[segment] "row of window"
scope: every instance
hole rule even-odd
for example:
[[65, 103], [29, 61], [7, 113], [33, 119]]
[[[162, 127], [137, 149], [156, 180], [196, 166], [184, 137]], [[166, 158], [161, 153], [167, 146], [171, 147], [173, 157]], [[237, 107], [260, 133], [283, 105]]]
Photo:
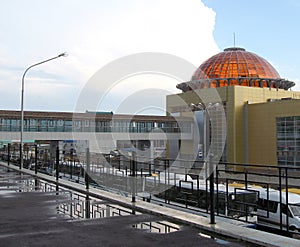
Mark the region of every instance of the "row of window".
[[287, 117], [279, 117], [276, 119], [277, 135], [277, 160], [279, 165], [285, 165], [289, 166], [300, 167], [300, 116], [291, 116]]
[[[74, 131], [79, 132], [130, 132], [145, 133], [153, 131], [158, 128], [166, 132], [173, 133], [180, 132], [191, 133], [191, 122], [180, 122], [182, 123], [174, 122], [139, 122], [131, 121], [133, 122], [125, 121], [96, 121], [98, 122], [87, 120], [63, 120], [25, 119], [24, 122], [24, 131], [31, 132], [70, 132]], [[7, 131], [9, 132], [20, 131], [20, 119], [0, 119], [0, 131]]]

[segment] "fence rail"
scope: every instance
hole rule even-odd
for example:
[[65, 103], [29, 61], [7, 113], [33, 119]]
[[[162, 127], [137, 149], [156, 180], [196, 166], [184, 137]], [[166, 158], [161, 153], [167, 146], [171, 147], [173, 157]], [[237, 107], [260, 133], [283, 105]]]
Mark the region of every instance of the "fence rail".
[[[300, 228], [300, 168], [284, 166], [268, 166], [248, 164], [222, 163], [214, 164], [215, 168], [214, 172], [210, 174], [209, 164], [202, 161], [195, 161], [162, 159], [148, 160], [137, 157], [129, 158], [121, 156], [113, 157], [107, 155], [107, 159], [96, 162], [90, 162], [88, 149], [86, 155], [86, 162], [80, 162], [76, 159], [67, 161], [62, 159], [58, 149], [56, 159], [46, 162], [35, 157], [25, 164], [27, 169], [34, 169], [36, 173], [42, 173], [54, 176], [58, 179], [66, 179], [85, 184], [87, 189], [92, 186], [125, 196], [132, 196], [132, 200], [138, 197], [146, 201], [161, 204], [165, 204], [212, 215], [216, 215], [256, 224], [261, 227], [275, 229], [287, 235], [297, 235]], [[61, 204], [59, 208], [60, 212], [72, 218], [82, 218], [105, 217], [109, 215], [116, 215], [131, 214], [130, 210], [102, 203], [83, 194], [72, 194], [70, 202]], [[3, 150], [0, 154], [1, 159], [11, 165], [19, 166], [18, 160], [12, 160], [9, 150]], [[39, 186], [45, 191], [61, 191], [56, 185], [45, 183]], [[29, 183], [26, 188], [32, 187], [33, 182]]]

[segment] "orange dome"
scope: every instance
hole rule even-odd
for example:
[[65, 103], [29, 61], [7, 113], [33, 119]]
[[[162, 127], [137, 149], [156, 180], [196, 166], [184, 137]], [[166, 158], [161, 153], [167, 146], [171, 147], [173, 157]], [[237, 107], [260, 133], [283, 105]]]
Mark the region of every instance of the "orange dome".
[[212, 88], [236, 85], [254, 87], [267, 87], [287, 90], [291, 87], [295, 85], [295, 83], [284, 79], [281, 79], [278, 73], [270, 63], [261, 57], [242, 48], [232, 47], [234, 48], [228, 48], [218, 54], [213, 56], [206, 61], [196, 70], [191, 79], [191, 81], [178, 84], [177, 87], [183, 91], [186, 91], [205, 88]]
[[192, 80], [197, 80], [211, 78], [236, 78], [243, 77], [262, 78], [266, 78], [279, 79], [280, 77], [276, 70], [272, 66], [269, 62], [257, 55], [253, 53], [249, 52], [242, 48], [227, 48], [222, 52], [208, 59], [208, 60], [201, 64], [192, 77]]

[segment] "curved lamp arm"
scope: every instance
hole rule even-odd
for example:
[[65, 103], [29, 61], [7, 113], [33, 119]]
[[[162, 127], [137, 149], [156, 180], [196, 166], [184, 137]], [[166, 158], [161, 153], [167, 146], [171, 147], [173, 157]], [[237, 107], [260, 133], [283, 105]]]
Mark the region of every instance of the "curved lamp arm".
[[28, 67], [23, 74], [22, 78], [21, 95], [21, 124], [20, 143], [20, 169], [22, 169], [23, 165], [23, 138], [24, 120], [24, 79], [27, 72], [31, 68], [39, 65], [50, 61], [56, 59], [60, 57], [65, 57], [68, 55], [65, 52], [60, 54], [59, 55], [43, 61], [39, 62]]

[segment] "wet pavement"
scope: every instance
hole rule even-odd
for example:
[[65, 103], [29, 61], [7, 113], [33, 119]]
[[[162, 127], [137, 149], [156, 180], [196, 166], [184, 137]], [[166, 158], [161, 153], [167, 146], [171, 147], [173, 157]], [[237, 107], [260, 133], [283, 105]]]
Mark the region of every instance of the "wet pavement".
[[73, 246], [165, 246], [248, 246], [244, 243], [227, 242], [219, 239], [212, 239], [204, 234], [200, 234], [198, 229], [194, 227], [185, 225], [180, 225], [167, 221], [164, 217], [156, 216], [144, 213], [133, 212], [129, 209], [122, 208], [104, 201], [91, 201], [94, 206], [89, 205], [91, 211], [88, 219], [81, 213], [85, 206], [84, 201], [76, 200], [72, 197], [70, 191], [61, 191], [58, 193], [52, 190], [56, 187], [47, 187], [40, 182], [36, 184], [33, 178], [27, 175], [20, 175], [20, 173], [14, 171], [8, 172], [6, 168], [0, 167], [0, 246]]

